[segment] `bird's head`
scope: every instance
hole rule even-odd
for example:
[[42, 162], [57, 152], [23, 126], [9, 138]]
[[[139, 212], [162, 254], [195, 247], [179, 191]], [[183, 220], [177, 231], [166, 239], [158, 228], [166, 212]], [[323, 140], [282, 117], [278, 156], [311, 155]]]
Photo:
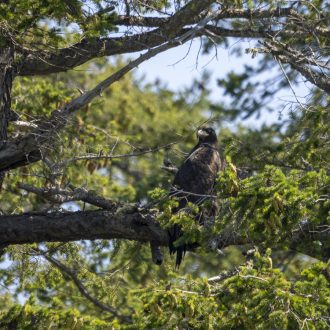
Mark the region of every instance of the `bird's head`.
[[207, 127], [200, 127], [197, 132], [197, 136], [199, 140], [199, 142], [204, 143], [213, 143], [217, 142], [217, 136], [213, 128]]

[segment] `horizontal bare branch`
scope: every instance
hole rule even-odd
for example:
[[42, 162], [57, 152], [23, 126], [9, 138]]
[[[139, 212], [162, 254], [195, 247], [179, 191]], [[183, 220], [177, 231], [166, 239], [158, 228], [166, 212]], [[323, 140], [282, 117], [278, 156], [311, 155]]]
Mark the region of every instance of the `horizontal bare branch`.
[[[65, 48], [59, 49], [55, 52], [41, 51], [29, 51], [18, 71], [18, 75], [39, 75], [52, 73], [66, 71], [84, 63], [94, 58], [102, 56], [109, 56], [146, 50], [160, 45], [174, 37], [177, 37], [187, 32], [188, 28], [183, 27], [198, 23], [206, 14], [206, 10], [214, 1], [205, 1], [193, 0], [172, 16], [163, 18], [155, 17], [119, 16], [115, 19], [114, 24], [121, 25], [135, 25], [156, 28], [150, 31], [128, 36], [109, 38], [85, 38], [73, 45]], [[228, 8], [220, 11], [214, 20], [242, 18], [251, 20], [258, 19], [284, 17], [302, 19], [294, 9], [290, 8], [279, 8], [268, 10], [264, 10], [256, 9], [252, 10]], [[232, 30], [227, 30], [223, 29], [220, 34], [225, 37], [268, 37], [264, 34], [250, 31], [249, 33]], [[328, 35], [326, 30], [317, 29], [317, 33], [324, 35]], [[302, 36], [311, 34], [308, 32], [300, 32]], [[291, 35], [291, 33], [287, 33], [283, 32], [283, 35]]]
[[[309, 31], [299, 30], [297, 31], [285, 29], [271, 30], [256, 30], [248, 28], [249, 29], [228, 29], [211, 25], [207, 25], [205, 28], [208, 32], [213, 34], [215, 36], [224, 37], [247, 38], [251, 39], [252, 38], [274, 38], [285, 37], [298, 38], [309, 37], [313, 36], [313, 33]], [[321, 28], [315, 28], [315, 33], [319, 36], [330, 37], [330, 30]]]
[[[118, 204], [118, 207], [111, 210], [104, 210], [77, 212], [59, 213], [36, 213], [16, 215], [4, 215], [0, 216], [0, 246], [5, 246], [13, 244], [18, 244], [47, 242], [65, 242], [81, 240], [110, 239], [124, 239], [145, 242], [152, 242], [152, 244], [162, 246], [167, 246], [169, 237], [167, 231], [161, 228], [156, 219], [159, 214], [155, 210], [139, 209], [134, 205], [130, 204]], [[290, 248], [317, 258], [319, 257], [319, 249], [312, 249], [313, 242], [318, 241], [322, 244], [328, 242], [330, 237], [330, 231], [326, 230], [322, 227], [314, 226], [306, 221], [291, 232], [288, 232], [284, 240]], [[257, 240], [250, 240], [243, 236], [238, 232], [221, 232], [213, 241], [216, 248], [222, 249], [229, 246], [251, 244], [255, 245], [265, 243]], [[329, 251], [323, 248], [322, 257], [325, 260], [329, 258]]]
[[167, 231], [166, 233], [155, 220], [155, 214], [151, 212], [139, 212], [135, 206], [130, 204], [123, 206], [119, 204], [117, 210], [105, 210], [78, 212], [58, 213], [36, 213], [17, 215], [8, 215], [0, 216], [0, 245], [47, 242], [65, 242], [81, 240], [110, 239], [125, 239], [146, 242], [155, 241], [160, 245], [167, 245], [168, 239]]
[[[60, 49], [56, 53], [44, 52], [31, 53], [25, 60], [19, 70], [18, 75], [24, 76], [35, 75], [41, 75], [58, 72], [66, 71], [75, 67], [81, 65], [94, 58], [105, 56], [110, 56], [141, 51], [160, 45], [169, 40], [169, 37], [163, 34], [159, 29], [154, 30], [131, 36], [109, 38], [85, 39], [67, 48]], [[330, 29], [316, 28], [314, 32], [306, 31], [294, 31], [282, 29], [275, 30], [261, 31], [250, 29], [245, 29], [239, 30], [222, 28], [212, 25], [208, 25], [206, 30], [222, 37], [247, 38], [291, 37], [298, 38], [313, 36], [315, 32], [319, 36], [330, 37]], [[179, 36], [189, 31], [189, 28], [183, 28], [176, 31], [176, 35]], [[209, 34], [200, 32], [194, 36], [197, 37]]]
[[152, 31], [131, 36], [118, 37], [112, 38], [88, 38], [67, 48], [60, 49], [55, 53], [38, 51], [30, 54], [25, 58], [24, 62], [20, 64], [19, 75], [38, 75], [66, 71], [84, 63], [94, 58], [102, 56], [108, 56], [145, 50], [158, 46], [166, 42], [187, 32], [181, 29], [187, 24], [185, 23], [193, 18], [198, 22], [207, 14], [205, 10], [214, 2], [210, 0], [199, 1], [201, 0], [192, 0], [171, 17], [166, 24]]
[[57, 188], [40, 188], [36, 187], [26, 184], [18, 184], [18, 188], [25, 190], [25, 191], [33, 193], [45, 199], [55, 203], [61, 204], [66, 202], [75, 201], [80, 201], [108, 210], [113, 210], [118, 208], [120, 204], [118, 202], [114, 202], [98, 195], [94, 192], [88, 190], [84, 188], [65, 189]]
[[[217, 20], [224, 19], [236, 19], [238, 18], [253, 19], [276, 18], [281, 17], [298, 16], [297, 12], [292, 8], [289, 7], [285, 8], [281, 8], [279, 7], [275, 9], [264, 10], [260, 9], [253, 9], [249, 10], [245, 9], [227, 8], [222, 11], [215, 19]], [[159, 27], [164, 24], [167, 24], [170, 18], [166, 17], [127, 16], [123, 15], [118, 15], [112, 23], [116, 25], [134, 26], [151, 27]], [[196, 18], [192, 17], [189, 17], [185, 24], [192, 24], [196, 23]]]
[[153, 153], [163, 149], [167, 149], [176, 144], [176, 142], [172, 142], [162, 146], [152, 148], [148, 148], [137, 152], [133, 152], [125, 154], [108, 154], [110, 155], [91, 154], [79, 156], [76, 156], [72, 158], [68, 159], [62, 161], [60, 165], [65, 165], [71, 162], [73, 162], [83, 160], [91, 160], [112, 159], [118, 159], [134, 157], [138, 157], [149, 153]]

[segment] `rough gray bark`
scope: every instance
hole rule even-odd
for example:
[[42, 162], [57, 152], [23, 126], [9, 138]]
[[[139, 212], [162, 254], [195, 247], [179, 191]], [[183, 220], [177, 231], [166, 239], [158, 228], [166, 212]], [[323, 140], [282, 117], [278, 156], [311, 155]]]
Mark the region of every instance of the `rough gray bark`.
[[[156, 219], [158, 214], [148, 210], [140, 210], [134, 205], [128, 204], [124, 205], [118, 204], [118, 207], [111, 210], [102, 210], [78, 212], [68, 212], [13, 215], [6, 215], [0, 216], [0, 248], [15, 244], [37, 243], [44, 242], [65, 242], [81, 240], [112, 239], [125, 239], [143, 242], [150, 242], [156, 252], [155, 259], [161, 258], [156, 250], [160, 246], [168, 246], [169, 237], [167, 231], [161, 228]], [[291, 249], [317, 258], [321, 256], [318, 248], [313, 248], [314, 242], [319, 240], [322, 244], [328, 242], [330, 235], [329, 230], [324, 230], [324, 226], [314, 227], [310, 223], [306, 222], [291, 232], [287, 233], [283, 239]], [[222, 249], [234, 245], [257, 245], [263, 243], [259, 241], [252, 241], [243, 237], [237, 232], [222, 232], [212, 240], [215, 244], [214, 248]], [[321, 254], [323, 260], [328, 260], [330, 251], [325, 248]]]
[[104, 210], [68, 213], [58, 212], [60, 213], [26, 214], [11, 216], [0, 216], [0, 244], [3, 245], [45, 242], [64, 242], [80, 240], [111, 239], [125, 239], [145, 242], [152, 241], [156, 241], [161, 245], [167, 245], [168, 239], [167, 232], [163, 230], [155, 220], [153, 214], [140, 212], [130, 206], [127, 208], [120, 208], [115, 211]]
[[162, 44], [172, 39], [185, 33], [182, 29], [185, 25], [192, 21], [198, 22], [207, 14], [206, 10], [215, 1], [209, 0], [192, 0], [183, 7], [170, 18], [166, 22], [166, 24], [162, 24], [155, 30], [131, 36], [127, 36], [114, 38], [94, 38], [84, 39], [80, 42], [73, 45], [71, 47], [60, 49], [55, 53], [49, 52], [38, 52], [38, 56], [31, 54], [24, 60], [20, 69], [19, 75], [38, 75], [66, 71], [97, 57], [108, 56], [145, 50]]
[[[231, 8], [225, 8], [216, 18], [217, 20], [224, 19], [234, 19], [238, 18], [255, 19], [260, 19], [282, 17], [292, 16], [293, 17], [297, 15], [296, 11], [290, 7], [283, 8], [279, 7], [275, 9], [264, 10], [260, 9], [251, 9], [251, 10]], [[153, 27], [158, 27], [169, 22], [169, 18], [160, 17], [136, 16], [132, 16], [118, 15], [115, 19], [113, 23], [116, 25], [134, 26]], [[197, 22], [198, 18], [193, 16], [187, 15], [186, 20], [186, 24], [193, 24]]]
[[[0, 150], [6, 145], [8, 137], [7, 134], [7, 130], [11, 109], [11, 95], [12, 83], [14, 76], [14, 71], [12, 65], [14, 55], [14, 51], [13, 47], [7, 46], [9, 47], [0, 48]], [[0, 169], [0, 191], [2, 184], [4, 178], [4, 174]]]
[[[61, 72], [66, 71], [84, 63], [94, 58], [102, 56], [109, 56], [140, 51], [152, 48], [158, 46], [176, 36], [180, 36], [188, 30], [185, 26], [197, 23], [205, 16], [207, 8], [214, 2], [209, 0], [205, 1], [193, 0], [171, 17], [118, 16], [112, 23], [116, 25], [137, 26], [151, 28], [155, 29], [130, 36], [107, 38], [85, 38], [73, 45], [59, 50], [55, 52], [38, 51], [37, 55], [32, 53], [26, 57], [20, 69], [19, 74], [23, 76], [34, 75], [42, 75], [57, 72]], [[302, 19], [294, 9], [289, 7], [284, 8], [280, 8], [265, 10], [256, 9], [252, 10], [228, 8], [222, 10], [215, 20], [230, 19], [244, 19], [253, 20], [268, 19], [284, 17]], [[215, 26], [210, 26], [209, 28], [222, 37], [255, 38], [267, 38], [271, 36], [297, 36], [297, 32], [302, 36], [310, 35], [310, 31], [282, 31], [269, 29], [264, 32], [257, 30], [235, 30], [220, 28], [215, 29]], [[317, 35], [330, 36], [330, 31], [326, 29], [320, 29], [316, 27]]]
[[0, 48], [0, 149], [4, 146], [7, 140], [7, 128], [10, 114], [11, 102], [11, 91], [13, 78], [14, 74], [12, 65], [14, 53], [13, 47], [9, 47]]

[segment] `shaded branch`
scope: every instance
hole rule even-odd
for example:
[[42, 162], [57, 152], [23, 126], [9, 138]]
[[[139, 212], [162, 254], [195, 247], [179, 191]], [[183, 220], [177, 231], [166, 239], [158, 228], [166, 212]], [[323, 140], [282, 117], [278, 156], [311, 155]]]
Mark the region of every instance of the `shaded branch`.
[[112, 159], [120, 159], [125, 158], [136, 157], [155, 152], [164, 149], [168, 148], [177, 143], [178, 142], [174, 142], [161, 146], [152, 148], [148, 148], [137, 152], [133, 152], [125, 154], [111, 154], [107, 155], [91, 154], [79, 156], [76, 156], [72, 158], [64, 160], [61, 162], [60, 166], [66, 165], [71, 162], [83, 160], [91, 160]]
[[[279, 8], [266, 10], [256, 9], [250, 9], [252, 10], [243, 9], [227, 8], [223, 10], [220, 14], [215, 17], [216, 20], [225, 19], [236, 19], [238, 18], [255, 19], [272, 18], [296, 16], [299, 14], [292, 8], [283, 8], [277, 7]], [[134, 26], [151, 27], [158, 27], [164, 24], [168, 23], [170, 18], [166, 17], [155, 17], [118, 15], [112, 23], [116, 25]], [[188, 17], [186, 24], [192, 24], [196, 23], [196, 18], [192, 17]]]
[[26, 191], [33, 193], [47, 200], [60, 204], [67, 202], [74, 201], [80, 201], [85, 202], [98, 207], [109, 210], [113, 210], [117, 209], [120, 204], [104, 198], [98, 195], [94, 192], [83, 188], [64, 189], [58, 188], [39, 188], [26, 184], [20, 183], [17, 187]]
[[[81, 240], [110, 239], [125, 239], [143, 242], [151, 242], [155, 246], [168, 246], [168, 235], [167, 230], [162, 229], [156, 219], [159, 214], [153, 210], [138, 209], [135, 205], [127, 204], [123, 205], [119, 204], [116, 208], [110, 210], [58, 213], [35, 213], [16, 215], [6, 215], [0, 216], [0, 245], [48, 242], [65, 242]], [[320, 253], [319, 249], [310, 249], [314, 241], [328, 242], [330, 237], [329, 227], [316, 226], [306, 222], [286, 234], [278, 244], [284, 243], [290, 248], [319, 259]], [[220, 249], [230, 246], [251, 244], [256, 245], [263, 244], [263, 241], [251, 240], [234, 231], [224, 231], [212, 240], [213, 246]], [[323, 260], [328, 260], [330, 250], [324, 249], [320, 252]]]
[[81, 240], [110, 239], [125, 239], [146, 242], [155, 241], [160, 245], [167, 245], [168, 239], [167, 231], [166, 233], [155, 220], [155, 213], [151, 212], [141, 212], [137, 210], [136, 206], [128, 204], [123, 206], [118, 203], [118, 208], [111, 210], [104, 210], [77, 212], [34, 213], [17, 215], [8, 215], [0, 216], [0, 245], [35, 243], [46, 242], [65, 242]]
[[[299, 31], [284, 29], [273, 29], [257, 30], [249, 28], [245, 29], [230, 29], [219, 27], [212, 25], [207, 25], [205, 28], [206, 31], [205, 36], [209, 35], [217, 37], [224, 37], [247, 38], [264, 38], [287, 37], [291, 37], [300, 38], [309, 37], [313, 35], [310, 31]], [[330, 29], [321, 29], [315, 28], [317, 34], [321, 36], [330, 37]]]
[[[154, 30], [140, 33], [130, 36], [107, 38], [85, 38], [75, 44], [65, 48], [59, 49], [54, 53], [46, 51], [39, 51], [25, 50], [26, 56], [24, 60], [20, 65], [18, 74], [23, 76], [28, 75], [38, 75], [66, 71], [82, 64], [96, 57], [130, 53], [149, 49], [160, 45], [172, 38], [177, 37], [187, 32], [191, 28], [184, 28], [189, 25], [198, 23], [206, 14], [208, 8], [214, 1], [206, 1], [192, 0], [171, 17], [158, 17], [124, 16], [120, 15], [114, 20], [113, 24], [120, 25], [131, 25], [155, 28]], [[279, 8], [267, 10], [254, 9], [252, 10], [227, 8], [220, 11], [213, 20], [245, 18], [249, 20], [258, 19], [283, 17], [304, 19], [296, 11], [291, 8]], [[248, 37], [261, 38], [268, 37], [267, 33], [259, 33], [256, 31], [239, 31], [218, 28], [217, 33], [224, 37]], [[293, 31], [288, 32], [284, 31], [274, 31], [273, 33], [279, 36], [298, 36], [301, 32], [301, 36], [312, 35], [309, 31], [292, 33]], [[325, 28], [325, 32], [319, 28], [315, 28], [315, 33], [323, 35], [330, 35]], [[210, 26], [210, 30], [217, 28], [214, 26]], [[202, 34], [196, 35], [195, 38]]]
[[20, 65], [19, 75], [29, 75], [46, 74], [68, 70], [84, 63], [94, 58], [102, 56], [108, 56], [145, 50], [162, 44], [187, 32], [181, 29], [193, 18], [198, 22], [208, 13], [204, 12], [214, 1], [209, 0], [192, 0], [183, 7], [170, 18], [168, 20], [166, 24], [152, 31], [132, 36], [119, 37], [115, 38], [96, 38], [88, 39], [84, 38], [81, 42], [75, 44], [67, 48], [60, 49], [55, 53], [37, 51], [29, 54]]
[[128, 323], [132, 322], [131, 317], [122, 315], [113, 307], [105, 304], [100, 301], [89, 293], [87, 289], [79, 279], [75, 271], [69, 268], [59, 261], [48, 254], [44, 251], [39, 249], [36, 251], [40, 252], [43, 257], [49, 262], [61, 271], [61, 273], [67, 275], [74, 283], [78, 289], [81, 294], [90, 301], [97, 307], [106, 312], [109, 312], [123, 322]]

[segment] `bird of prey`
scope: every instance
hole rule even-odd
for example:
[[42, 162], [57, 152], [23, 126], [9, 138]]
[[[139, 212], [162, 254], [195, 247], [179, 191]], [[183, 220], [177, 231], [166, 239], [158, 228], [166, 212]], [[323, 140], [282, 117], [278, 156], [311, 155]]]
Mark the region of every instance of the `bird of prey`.
[[[212, 195], [218, 171], [221, 169], [221, 159], [218, 150], [218, 145], [216, 133], [213, 128], [208, 127], [198, 129], [197, 134], [198, 142], [185, 159], [176, 174], [173, 183], [173, 188], [170, 195], [179, 199], [179, 207], [173, 212], [177, 212], [185, 207], [188, 202], [198, 204], [205, 200], [207, 195]], [[171, 255], [176, 253], [176, 265], [178, 268], [187, 249], [187, 245], [182, 245], [175, 247], [174, 243], [182, 234], [180, 226], [174, 225], [169, 231], [169, 247]], [[217, 209], [216, 203], [213, 202], [208, 214], [214, 216]]]

